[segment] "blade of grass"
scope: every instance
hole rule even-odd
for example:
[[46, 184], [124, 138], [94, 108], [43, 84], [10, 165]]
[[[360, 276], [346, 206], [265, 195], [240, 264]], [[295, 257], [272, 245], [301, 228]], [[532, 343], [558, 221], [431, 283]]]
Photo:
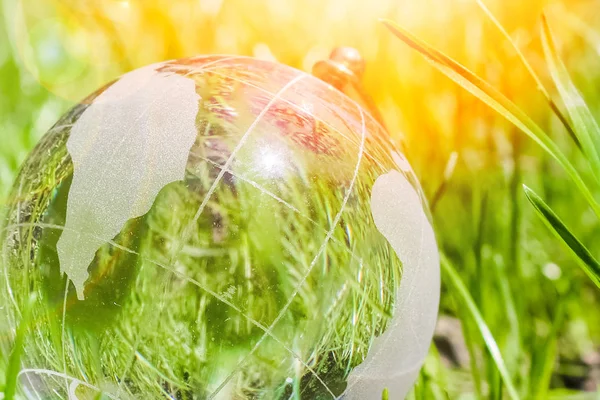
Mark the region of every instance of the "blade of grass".
[[16, 334], [12, 351], [9, 357], [8, 367], [6, 371], [6, 385], [4, 393], [4, 400], [12, 400], [16, 398], [16, 394], [18, 383], [18, 375], [21, 368], [21, 358], [23, 351], [25, 336], [30, 325], [31, 310], [36, 300], [35, 295], [31, 295], [22, 312], [22, 316], [16, 330]]
[[600, 57], [600, 32], [598, 32], [583, 21], [577, 16], [571, 13], [562, 6], [556, 11], [559, 12], [563, 21], [567, 24], [572, 31], [575, 31]]
[[571, 250], [577, 257], [578, 262], [582, 268], [595, 284], [600, 288], [600, 264], [591, 253], [566, 226], [548, 205], [531, 189], [524, 185], [523, 186], [527, 198], [534, 207], [538, 215], [554, 234], [560, 238]]
[[526, 134], [539, 145], [562, 166], [577, 187], [597, 216], [600, 217], [600, 207], [590, 190], [579, 173], [573, 165], [552, 140], [528, 115], [492, 86], [455, 61], [421, 40], [391, 21], [383, 20], [383, 22], [390, 31], [409, 46], [423, 55], [434, 67], [492, 108]]
[[539, 90], [545, 98], [554, 113], [565, 127], [568, 133], [577, 146], [581, 149], [581, 145], [571, 125], [565, 116], [552, 99], [548, 91], [543, 84], [531, 65], [527, 60], [525, 56], [516, 43], [492, 13], [482, 0], [475, 0], [478, 5], [494, 25], [507, 40], [515, 50], [517, 55], [535, 82]]
[[565, 314], [564, 304], [559, 300], [551, 330], [545, 340], [537, 346], [532, 353], [531, 384], [530, 398], [540, 400], [547, 398], [551, 379], [555, 364], [558, 347], [558, 333], [559, 329], [562, 324]]
[[567, 70], [562, 60], [558, 54], [551, 30], [545, 15], [543, 15], [541, 32], [543, 48], [550, 73], [564, 103], [573, 124], [574, 130], [581, 145], [583, 153], [585, 154], [596, 176], [600, 173], [600, 158], [598, 151], [600, 148], [600, 129], [585, 101], [578, 90], [573, 83]]
[[[511, 288], [510, 280], [507, 273], [507, 269], [503, 262], [490, 260], [494, 274], [494, 278], [498, 285], [503, 311], [506, 315], [506, 326], [505, 330], [506, 334], [503, 345], [506, 361], [509, 367], [516, 368], [520, 360], [522, 360], [523, 350], [521, 342], [521, 330], [518, 311], [517, 310], [514, 297]], [[512, 290], [519, 290], [515, 286]]]
[[428, 389], [426, 393], [426, 399], [439, 400], [448, 400], [448, 395], [443, 388], [448, 388], [447, 381], [447, 374], [448, 372], [442, 361], [442, 359], [435, 345], [434, 344], [431, 348], [421, 372], [421, 376]]
[[442, 253], [441, 258], [441, 266], [451, 285], [456, 291], [460, 300], [463, 302], [474, 320], [483, 338], [485, 344], [496, 366], [506, 388], [508, 394], [511, 399], [515, 400], [520, 398], [507, 369], [501, 353], [492, 333], [489, 329], [471, 295], [456, 270]]
[[446, 164], [441, 183], [436, 190], [431, 198], [430, 206], [430, 210], [432, 214], [434, 213], [437, 205], [439, 201], [442, 197], [446, 191], [447, 185], [453, 174], [457, 164], [458, 158], [458, 153], [455, 151], [450, 154], [450, 155]]
[[481, 359], [479, 351], [479, 333], [475, 322], [469, 318], [469, 311], [460, 307], [457, 311], [457, 317], [461, 320], [464, 339], [466, 348], [469, 355], [469, 363], [471, 379], [473, 383], [474, 394], [475, 398], [480, 399], [484, 398], [483, 393], [484, 380], [482, 376]]

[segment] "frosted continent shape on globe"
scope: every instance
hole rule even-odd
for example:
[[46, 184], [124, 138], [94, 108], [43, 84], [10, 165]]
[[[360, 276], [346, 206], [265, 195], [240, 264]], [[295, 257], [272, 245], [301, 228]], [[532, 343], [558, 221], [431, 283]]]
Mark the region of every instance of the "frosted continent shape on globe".
[[[374, 119], [348, 97], [314, 77], [280, 64], [243, 57], [205, 56], [154, 64], [131, 72], [87, 98], [52, 127], [26, 161], [16, 181], [3, 232], [2, 306], [6, 304], [12, 329], [16, 327], [25, 306], [32, 315], [20, 379], [26, 395], [87, 398], [101, 391], [110, 398], [160, 398], [165, 395], [198, 399], [378, 399], [386, 388], [392, 398], [402, 398], [410, 389], [427, 352], [433, 332], [439, 299], [439, 257], [420, 188], [407, 162]], [[2, 351], [9, 350], [11, 340], [4, 339]]]

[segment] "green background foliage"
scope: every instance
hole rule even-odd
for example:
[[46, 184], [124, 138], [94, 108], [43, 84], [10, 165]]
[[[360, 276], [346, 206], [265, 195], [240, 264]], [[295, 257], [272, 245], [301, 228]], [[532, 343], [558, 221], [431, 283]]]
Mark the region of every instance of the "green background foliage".
[[[524, 398], [597, 398], [599, 366], [600, 334], [599, 291], [592, 279], [600, 232], [594, 209], [599, 194], [596, 121], [600, 118], [600, 20], [597, 1], [557, 2], [508, 0], [486, 2], [514, 44], [501, 33], [475, 0], [373, 1], [204, 1], [102, 2], [3, 0], [0, 12], [0, 205], [4, 201], [20, 164], [47, 129], [77, 101], [121, 73], [152, 62], [203, 53], [237, 53], [272, 58], [305, 70], [337, 44], [359, 47], [369, 64], [363, 82], [381, 109], [394, 139], [403, 141], [407, 156], [416, 170], [430, 199], [436, 198], [432, 214], [443, 258], [443, 283], [439, 334], [412, 396], [419, 399]], [[578, 189], [568, 169], [514, 125], [506, 112], [506, 102], [492, 109], [482, 102], [482, 88], [503, 96], [522, 111], [517, 121], [532, 121], [582, 179]], [[406, 46], [376, 19], [389, 18], [442, 52], [443, 57], [429, 53], [429, 64], [419, 53], [427, 54], [431, 47]], [[459, 71], [449, 57], [461, 64], [483, 80], [469, 93], [436, 70], [436, 65], [448, 74]], [[557, 217], [551, 225], [566, 242], [588, 249], [587, 269], [536, 215]], [[548, 97], [562, 113], [580, 142], [578, 146], [549, 104]], [[11, 373], [9, 354], [0, 354], [0, 377]], [[550, 41], [540, 18], [545, 8], [554, 41]], [[520, 50], [537, 76], [537, 83], [514, 49]], [[453, 153], [458, 157], [452, 174], [443, 174]], [[521, 185], [530, 186], [531, 207]], [[577, 392], [584, 389], [592, 391], [583, 397]], [[450, 323], [450, 334], [441, 326]]]

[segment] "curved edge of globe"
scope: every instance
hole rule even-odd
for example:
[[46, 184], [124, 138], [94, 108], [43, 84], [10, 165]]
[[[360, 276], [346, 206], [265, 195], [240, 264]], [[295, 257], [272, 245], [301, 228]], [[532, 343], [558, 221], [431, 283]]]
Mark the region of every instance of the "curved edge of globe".
[[344, 399], [380, 399], [385, 388], [396, 398], [404, 398], [410, 390], [426, 357], [433, 335], [438, 312], [440, 292], [440, 274], [438, 249], [433, 229], [424, 211], [418, 193], [404, 175], [395, 169], [391, 171], [378, 177], [373, 186], [371, 196], [371, 209], [376, 227], [387, 240], [403, 263], [403, 274], [394, 315], [387, 330], [374, 340], [364, 362], [353, 370], [348, 379], [348, 387], [344, 394]]

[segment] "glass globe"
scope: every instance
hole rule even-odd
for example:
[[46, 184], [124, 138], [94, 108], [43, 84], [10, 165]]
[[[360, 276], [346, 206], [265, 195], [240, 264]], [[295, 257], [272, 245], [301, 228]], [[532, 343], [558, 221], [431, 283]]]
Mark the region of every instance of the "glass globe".
[[[20, 369], [4, 387], [16, 386], [21, 398], [56, 399], [371, 399], [404, 397], [414, 382], [431, 341], [439, 299], [439, 262], [435, 239], [418, 183], [405, 159], [377, 122], [351, 99], [319, 79], [281, 64], [241, 57], [207, 56], [160, 63], [130, 72], [78, 104], [50, 129], [26, 160], [15, 183], [2, 230], [2, 275], [0, 281], [0, 308], [6, 321], [0, 338], [1, 354], [20, 358]], [[8, 367], [8, 356], [1, 356], [0, 369]]]

